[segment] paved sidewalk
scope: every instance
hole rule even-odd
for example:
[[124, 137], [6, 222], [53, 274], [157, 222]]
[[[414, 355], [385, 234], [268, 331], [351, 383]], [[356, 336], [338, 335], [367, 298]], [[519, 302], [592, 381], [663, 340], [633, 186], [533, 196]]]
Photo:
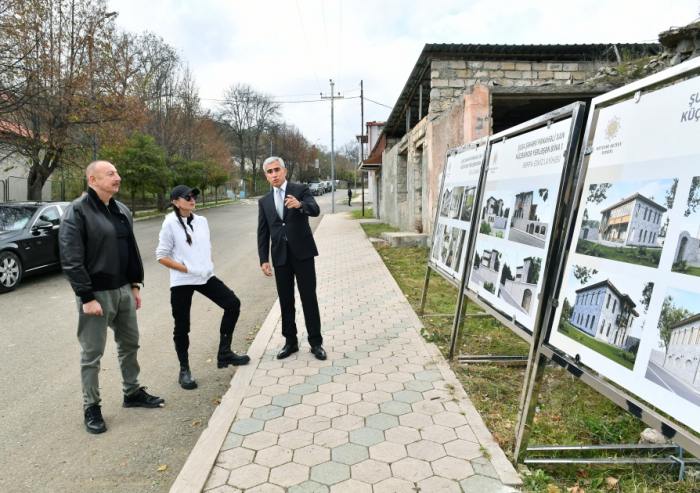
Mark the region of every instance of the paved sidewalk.
[[[284, 342], [279, 329], [279, 305], [275, 306], [255, 341], [263, 357], [238, 371], [230, 389], [210, 423], [211, 433], [203, 436], [171, 491], [199, 491], [201, 484], [187, 478], [195, 472], [208, 471], [215, 456], [205, 447], [221, 447], [203, 490], [213, 493], [330, 492], [365, 493], [498, 492], [517, 491], [505, 485], [520, 485], [519, 476], [500, 449], [437, 348], [420, 337], [420, 322], [357, 222], [343, 214], [325, 215], [315, 235], [320, 253], [317, 259], [318, 291], [327, 361], [318, 361], [309, 352], [305, 339], [300, 352], [282, 361], [273, 358]], [[298, 305], [298, 326], [303, 331], [303, 316]], [[235, 412], [235, 422], [227, 429]]]

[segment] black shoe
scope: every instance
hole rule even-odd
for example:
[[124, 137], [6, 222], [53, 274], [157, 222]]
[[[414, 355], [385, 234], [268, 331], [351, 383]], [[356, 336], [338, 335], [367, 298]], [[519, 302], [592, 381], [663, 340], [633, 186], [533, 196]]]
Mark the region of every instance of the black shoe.
[[182, 388], [189, 390], [196, 389], [198, 386], [191, 374], [189, 367], [180, 367], [180, 369], [178, 381]]
[[298, 344], [291, 345], [289, 344], [285, 344], [285, 345], [282, 349], [277, 355], [277, 359], [282, 359], [286, 358], [292, 354], [298, 352], [299, 348]]
[[320, 346], [315, 346], [311, 347], [311, 352], [315, 355], [317, 359], [321, 360], [325, 360], [327, 359], [327, 355], [324, 349], [319, 345]]
[[133, 407], [140, 407], [151, 408], [164, 407], [164, 399], [159, 397], [153, 396], [146, 392], [146, 387], [142, 387], [133, 394], [128, 396], [125, 394], [122, 406], [126, 408]]
[[230, 365], [234, 366], [245, 365], [250, 362], [250, 357], [246, 355], [239, 355], [229, 350], [227, 353], [220, 353], [217, 357], [218, 361], [217, 366], [219, 369], [228, 367]]
[[93, 434], [99, 434], [108, 430], [102, 416], [101, 411], [101, 406], [97, 405], [93, 405], [84, 411], [84, 421], [86, 428], [87, 432]]

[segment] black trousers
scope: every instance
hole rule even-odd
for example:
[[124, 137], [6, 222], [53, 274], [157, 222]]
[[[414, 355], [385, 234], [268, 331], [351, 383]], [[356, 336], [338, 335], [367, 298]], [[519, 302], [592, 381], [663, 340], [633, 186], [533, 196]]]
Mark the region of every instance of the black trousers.
[[302, 260], [297, 259], [287, 244], [287, 260], [285, 264], [280, 266], [275, 266], [275, 277], [278, 294], [280, 300], [282, 319], [282, 332], [288, 344], [298, 344], [297, 334], [294, 285], [296, 279], [308, 334], [308, 341], [311, 346], [322, 346], [321, 324], [319, 308], [316, 293], [316, 283], [315, 262], [313, 257]]
[[219, 353], [230, 351], [232, 337], [240, 312], [241, 303], [232, 290], [227, 287], [221, 280], [214, 276], [204, 285], [188, 285], [171, 287], [171, 300], [172, 312], [175, 324], [173, 338], [177, 355], [181, 366], [189, 366], [188, 356], [190, 323], [190, 313], [192, 298], [195, 291], [208, 298], [225, 311], [221, 321]]

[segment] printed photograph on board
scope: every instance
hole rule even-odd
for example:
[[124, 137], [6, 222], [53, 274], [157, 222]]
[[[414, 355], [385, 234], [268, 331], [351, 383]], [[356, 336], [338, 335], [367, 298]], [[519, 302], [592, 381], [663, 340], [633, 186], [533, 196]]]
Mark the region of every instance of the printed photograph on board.
[[464, 187], [462, 186], [455, 186], [452, 190], [450, 207], [448, 211], [448, 218], [453, 219], [459, 220], [460, 211], [461, 203], [462, 203]]
[[505, 233], [508, 226], [508, 221], [511, 209], [512, 191], [492, 191], [490, 192], [485, 192], [479, 232], [485, 234], [505, 239]]
[[669, 222], [668, 211], [673, 208], [678, 182], [677, 178], [632, 182], [590, 184], [575, 253], [655, 268], [658, 267], [664, 245]]
[[700, 407], [700, 294], [675, 288], [668, 288], [666, 292], [657, 326], [653, 328], [656, 336], [645, 375], [646, 379]]
[[459, 272], [465, 238], [466, 231], [462, 229], [454, 228], [454, 232], [456, 233], [456, 238], [455, 242], [456, 246], [455, 253], [453, 261], [450, 266], [454, 271]]
[[455, 248], [456, 247], [455, 242], [455, 234], [459, 229], [451, 226], [446, 226], [443, 233], [442, 238], [440, 260], [441, 263], [449, 266], [453, 263]]
[[646, 322], [646, 315], [654, 288], [654, 282], [644, 282], [625, 276], [608, 277], [594, 269], [583, 266], [573, 265], [557, 331], [622, 366], [630, 370], [634, 368], [642, 332]]
[[498, 297], [502, 299], [517, 310], [517, 312], [532, 316], [534, 304], [533, 300], [537, 294], [537, 286], [542, 268], [542, 258], [530, 255], [513, 250], [506, 250], [501, 258], [502, 264], [499, 283]]
[[437, 261], [441, 259], [440, 258], [442, 247], [442, 241], [443, 241], [445, 225], [443, 224], [437, 224], [437, 231], [435, 235], [435, 245], [433, 245], [432, 254], [432, 258]]
[[500, 268], [502, 253], [488, 244], [481, 244], [481, 250], [476, 252], [475, 254], [471, 278], [471, 281], [482, 287], [493, 294], [496, 294], [496, 287], [498, 283], [498, 276]]
[[440, 216], [447, 218], [451, 207], [452, 188], [445, 187], [442, 196], [440, 204]]
[[693, 177], [681, 225], [681, 232], [678, 237], [675, 249], [672, 271], [687, 275], [700, 276], [700, 177]]
[[508, 240], [544, 249], [550, 228], [551, 220], [556, 204], [549, 200], [550, 194], [549, 189], [545, 188], [516, 191], [513, 205]]
[[464, 190], [462, 202], [462, 206], [459, 219], [462, 221], [469, 222], [472, 218], [473, 208], [474, 198], [475, 200], [476, 186], [470, 186], [472, 187], [466, 186]]

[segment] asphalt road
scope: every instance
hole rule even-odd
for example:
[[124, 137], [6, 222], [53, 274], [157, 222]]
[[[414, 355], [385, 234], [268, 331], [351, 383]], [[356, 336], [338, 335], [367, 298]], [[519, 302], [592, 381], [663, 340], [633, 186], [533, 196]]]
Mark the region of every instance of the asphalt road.
[[[233, 373], [231, 368], [216, 370], [219, 325], [222, 311], [197, 293], [193, 301], [190, 364], [200, 388], [192, 391], [182, 390], [177, 382], [178, 365], [172, 341], [172, 319], [169, 301], [169, 274], [167, 269], [156, 262], [155, 254], [162, 218], [135, 222], [135, 231], [145, 266], [145, 287], [142, 291], [143, 305], [139, 311], [141, 383], [151, 393], [165, 398], [165, 407], [161, 409], [122, 408], [121, 381], [114, 342], [109, 338], [100, 376], [103, 412], [108, 428], [103, 435], [89, 435], [84, 429], [79, 367], [80, 347], [76, 339], [77, 317], [74, 294], [59, 271], [26, 279], [16, 291], [0, 296], [0, 483], [0, 492], [123, 492], [168, 491], [216, 406], [215, 400], [226, 392]], [[216, 275], [235, 291], [242, 303], [242, 312], [234, 336], [233, 351], [242, 352], [267, 315], [277, 296], [274, 281], [261, 273], [257, 256], [256, 233], [258, 207], [256, 203], [229, 205], [201, 212], [209, 219]], [[323, 213], [330, 212], [330, 193], [317, 198]], [[336, 199], [347, 197], [345, 189], [336, 192]], [[348, 211], [347, 205], [336, 207], [336, 212]], [[314, 231], [320, 221], [320, 217], [311, 221]]]
[[532, 246], [539, 248], [544, 248], [545, 243], [544, 240], [538, 238], [523, 232], [511, 227], [508, 238], [509, 240]]
[[649, 362], [645, 378], [657, 384], [673, 393], [694, 404], [700, 407], [700, 396], [693, 391], [676, 377], [671, 374], [650, 360]]

